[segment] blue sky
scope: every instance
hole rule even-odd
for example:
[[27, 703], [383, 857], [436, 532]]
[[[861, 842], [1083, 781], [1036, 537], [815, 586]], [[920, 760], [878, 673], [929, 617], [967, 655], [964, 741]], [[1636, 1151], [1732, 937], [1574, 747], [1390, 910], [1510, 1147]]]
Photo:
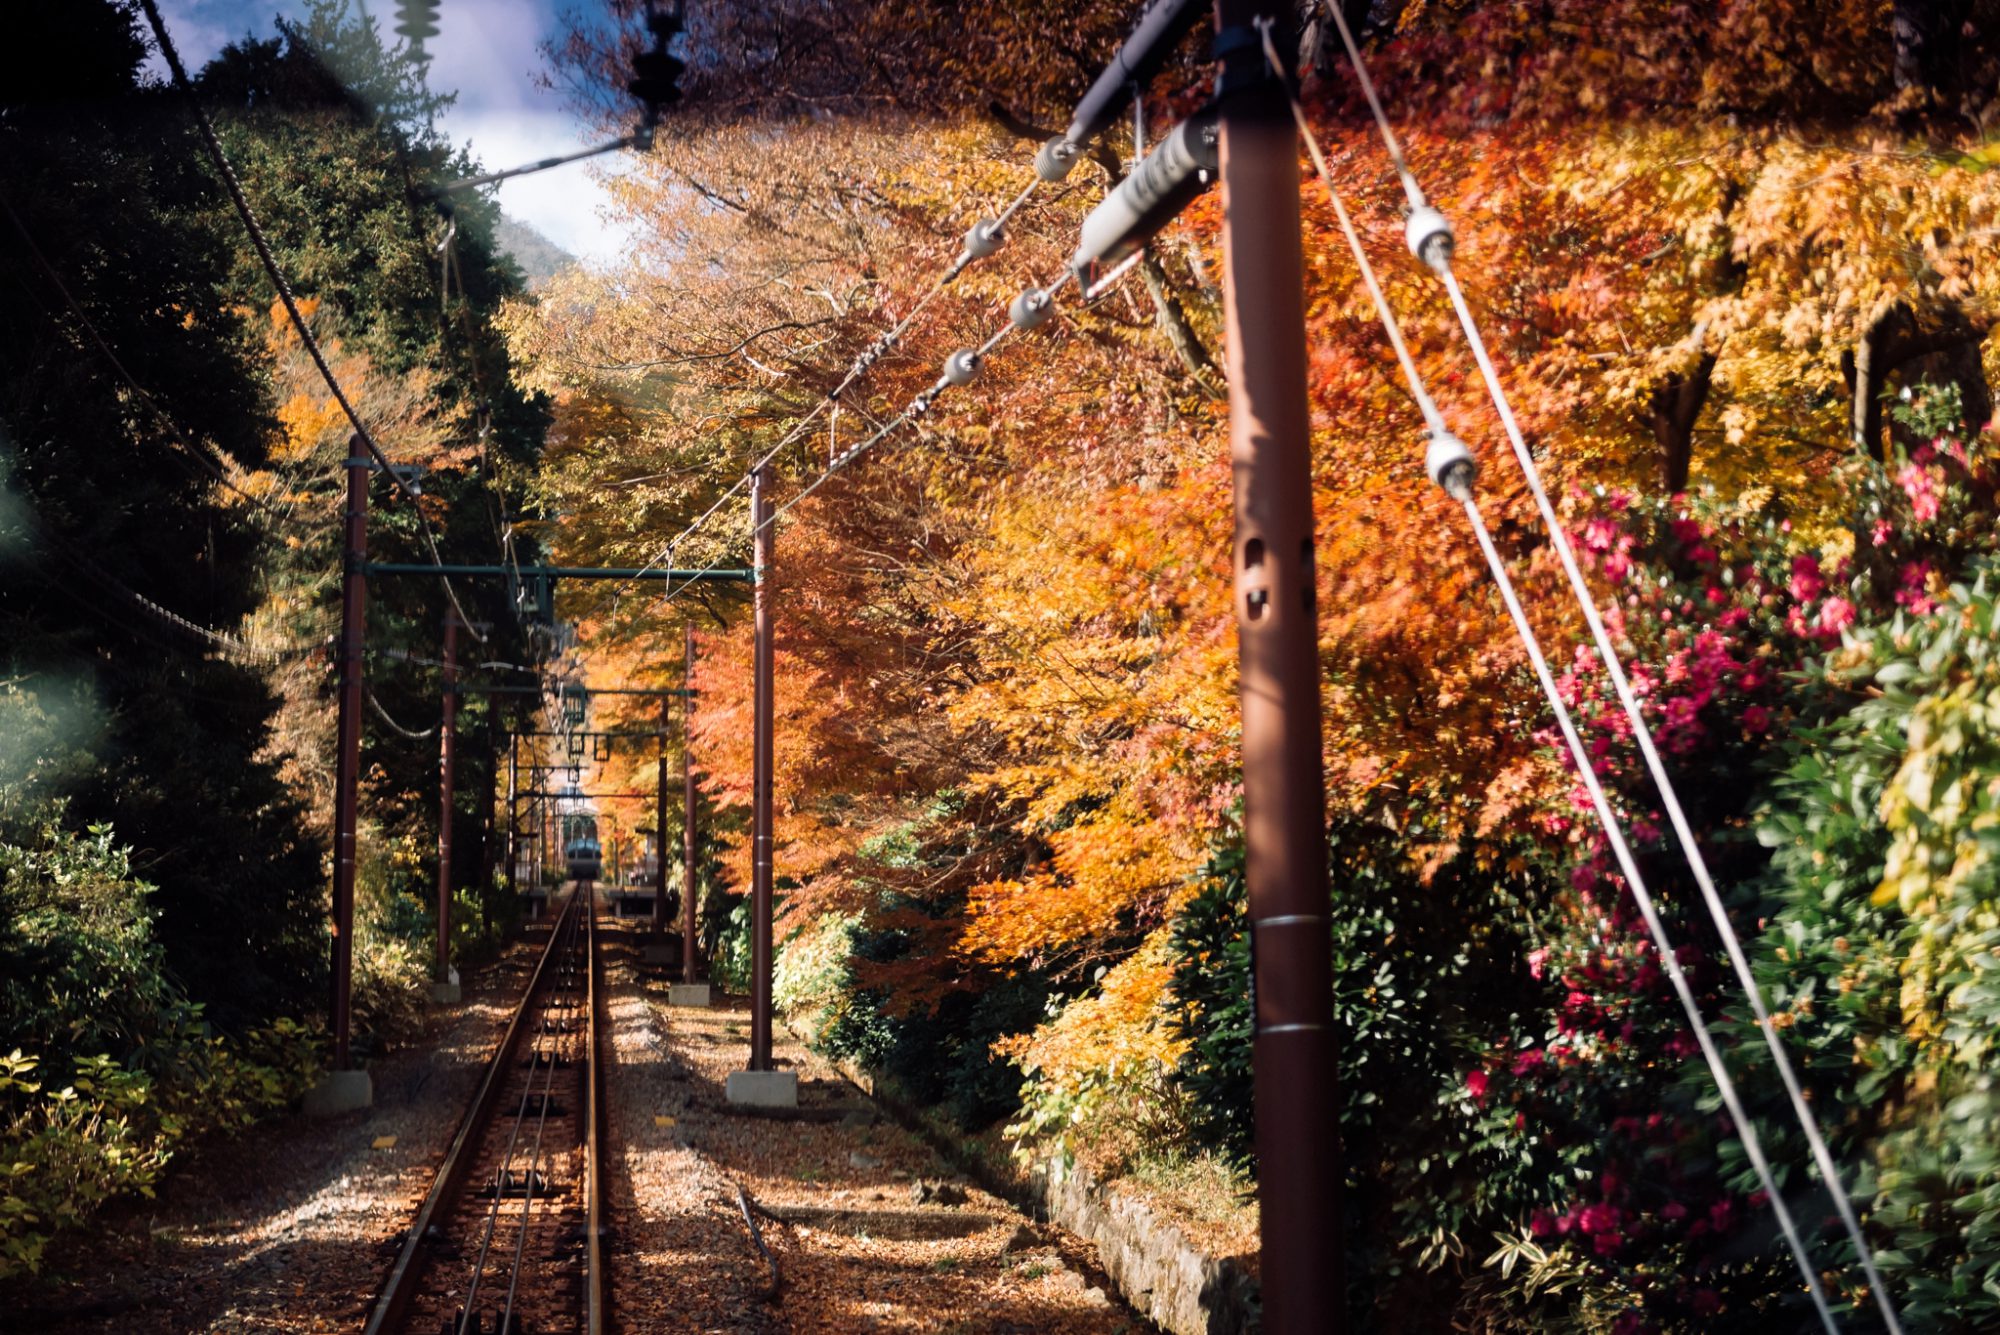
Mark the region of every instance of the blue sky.
[[[429, 79], [434, 90], [458, 93], [458, 101], [441, 120], [441, 127], [493, 170], [569, 151], [593, 142], [582, 122], [564, 107], [562, 93], [537, 88], [537, 76], [548, 68], [540, 45], [557, 34], [559, 8], [581, 8], [589, 0], [440, 0], [440, 36], [427, 44], [432, 57]], [[500, 202], [507, 213], [533, 226], [580, 258], [607, 265], [621, 252], [626, 234], [600, 217], [606, 201], [598, 176], [623, 169], [622, 153], [509, 181], [500, 187]], [[197, 67], [229, 42], [245, 35], [269, 36], [276, 16], [297, 16], [306, 0], [161, 0], [162, 11], [185, 60]], [[380, 28], [393, 37], [396, 0], [362, 0]]]

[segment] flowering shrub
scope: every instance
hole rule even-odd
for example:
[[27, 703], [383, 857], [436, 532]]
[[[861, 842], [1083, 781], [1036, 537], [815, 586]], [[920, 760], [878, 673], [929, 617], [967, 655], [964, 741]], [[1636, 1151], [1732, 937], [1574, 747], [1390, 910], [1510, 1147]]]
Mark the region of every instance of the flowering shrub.
[[[1576, 535], [1579, 550], [1611, 593], [1604, 615], [1712, 870], [1764, 971], [1775, 1022], [1799, 1053], [1821, 1106], [1873, 1107], [1933, 1044], [1952, 1046], [1954, 1079], [1934, 1068], [1923, 1108], [1898, 1137], [1879, 1116], [1834, 1123], [1836, 1157], [1881, 1172], [1873, 1220], [1878, 1236], [1927, 1229], [1915, 1242], [1882, 1249], [1928, 1322], [1993, 1315], [2000, 1254], [1981, 1257], [1979, 1230], [1936, 1223], [1942, 1211], [1977, 1212], [1979, 1197], [1939, 1189], [1940, 1178], [1972, 1194], [1989, 1182], [1993, 1109], [1981, 1007], [1989, 938], [1958, 925], [1993, 912], [1966, 835], [1939, 842], [1956, 820], [1967, 830], [2000, 770], [1977, 744], [1995, 688], [1976, 671], [1993, 628], [1978, 599], [1942, 580], [1989, 547], [1990, 453], [1950, 430], [1952, 398], [1906, 401], [1897, 417], [1917, 445], [1887, 466], [1855, 460], [1842, 476], [1851, 518], [1809, 550], [1765, 495], [1731, 507], [1701, 497], [1645, 501], [1604, 495]], [[1576, 1186], [1550, 1205], [1523, 1199], [1519, 1244], [1585, 1259], [1627, 1294], [1619, 1328], [1724, 1330], [1763, 1324], [1804, 1301], [1789, 1259], [1775, 1248], [1769, 1204], [1749, 1171], [1655, 953], [1579, 786], [1542, 820], [1564, 869], [1528, 965], [1547, 990], [1542, 1019], [1481, 1056], [1464, 1077], [1466, 1092], [1493, 1122], [1512, 1116], [1524, 1141], [1588, 1142], [1572, 1163]], [[1806, 1193], [1804, 1146], [1676, 849], [1669, 844], [1626, 717], [1587, 646], [1558, 684], [1625, 826], [1700, 1003], [1729, 1039], [1725, 1049], [1789, 1193]], [[1818, 1252], [1852, 1301], [1867, 1303], [1850, 1251], [1828, 1241]], [[1761, 848], [1746, 836], [1780, 766], [1779, 811], [1763, 823]], [[1872, 674], [1884, 697], [1856, 708], [1855, 673]], [[1880, 919], [1885, 898], [1900, 904], [1907, 922], [1893, 931]], [[1804, 1197], [1791, 1203], [1810, 1228], [1823, 1222]], [[1979, 1016], [1947, 1019], [1962, 996]], [[1808, 940], [1824, 954], [1806, 966]]]

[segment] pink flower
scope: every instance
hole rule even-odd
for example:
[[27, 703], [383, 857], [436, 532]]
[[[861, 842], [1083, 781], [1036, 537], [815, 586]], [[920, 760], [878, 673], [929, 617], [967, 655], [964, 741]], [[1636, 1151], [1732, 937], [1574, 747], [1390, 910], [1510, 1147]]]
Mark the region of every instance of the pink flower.
[[1682, 729], [1692, 726], [1696, 720], [1696, 703], [1688, 697], [1672, 697], [1665, 702], [1662, 712], [1666, 725], [1671, 728]]
[[1622, 1246], [1625, 1240], [1622, 1230], [1622, 1214], [1617, 1207], [1604, 1203], [1586, 1206], [1577, 1218], [1577, 1229], [1590, 1235], [1595, 1253], [1605, 1256], [1614, 1255]]
[[1819, 623], [1822, 631], [1829, 635], [1838, 634], [1855, 621], [1855, 609], [1852, 603], [1843, 598], [1834, 597], [1826, 600], [1821, 609]]
[[1541, 1049], [1531, 1048], [1520, 1053], [1514, 1061], [1512, 1070], [1514, 1075], [1521, 1076], [1530, 1074], [1542, 1067], [1546, 1061], [1546, 1055]]
[[1789, 590], [1792, 597], [1801, 602], [1809, 602], [1819, 597], [1824, 588], [1824, 582], [1817, 559], [1809, 554], [1801, 554], [1793, 558]]
[[1927, 593], [1929, 580], [1933, 570], [1932, 563], [1926, 560], [1905, 563], [1899, 573], [1899, 588], [1894, 598], [1897, 603], [1920, 615], [1925, 614], [1935, 609], [1939, 603]]
[[1754, 735], [1764, 733], [1768, 729], [1770, 722], [1770, 711], [1761, 705], [1750, 705], [1742, 712], [1742, 721], [1746, 731]]
[[1688, 1212], [1685, 1206], [1678, 1202], [1671, 1202], [1661, 1209], [1661, 1216], [1670, 1221], [1678, 1221], [1686, 1217]]
[[1475, 1101], [1483, 1103], [1488, 1093], [1489, 1083], [1488, 1073], [1482, 1069], [1475, 1069], [1466, 1076], [1467, 1091]]
[[1583, 544], [1587, 549], [1601, 553], [1613, 550], [1618, 544], [1619, 532], [1617, 526], [1607, 519], [1599, 517], [1588, 521], [1582, 533]]
[[1529, 953], [1527, 960], [1531, 977], [1540, 981], [1545, 975], [1547, 957], [1549, 953], [1546, 948], [1539, 948]]
[[1887, 520], [1878, 520], [1872, 527], [1872, 545], [1878, 547], [1886, 545], [1892, 536], [1893, 528]]
[[1939, 504], [1931, 475], [1926, 469], [1915, 463], [1910, 463], [1897, 474], [1897, 480], [1911, 501], [1915, 518], [1921, 522], [1936, 518], [1939, 512]]

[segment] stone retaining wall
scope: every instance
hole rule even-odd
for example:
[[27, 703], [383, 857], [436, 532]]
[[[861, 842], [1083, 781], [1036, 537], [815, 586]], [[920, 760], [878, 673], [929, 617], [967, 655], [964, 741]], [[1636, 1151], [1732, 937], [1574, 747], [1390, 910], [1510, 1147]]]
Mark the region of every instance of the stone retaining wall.
[[1165, 1213], [1115, 1185], [1098, 1182], [1087, 1170], [1053, 1158], [1038, 1162], [1025, 1174], [999, 1171], [941, 1123], [876, 1086], [871, 1074], [839, 1060], [833, 1065], [888, 1112], [929, 1142], [956, 1167], [991, 1191], [1095, 1244], [1105, 1271], [1125, 1301], [1171, 1335], [1248, 1335], [1258, 1329], [1256, 1283], [1237, 1262], [1204, 1254]]
[[1029, 1175], [1036, 1195], [1051, 1221], [1096, 1244], [1104, 1267], [1127, 1302], [1174, 1335], [1237, 1335], [1257, 1329], [1255, 1283], [1236, 1262], [1203, 1254], [1168, 1216], [1131, 1193], [1099, 1182], [1085, 1170], [1053, 1159], [1036, 1164]]

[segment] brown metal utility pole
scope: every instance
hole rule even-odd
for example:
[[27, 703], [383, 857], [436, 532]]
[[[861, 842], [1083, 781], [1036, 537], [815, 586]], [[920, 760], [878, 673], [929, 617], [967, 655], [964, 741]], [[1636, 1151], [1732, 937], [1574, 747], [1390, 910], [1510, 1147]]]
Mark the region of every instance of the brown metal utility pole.
[[1326, 839], [1297, 140], [1284, 89], [1266, 67], [1257, 21], [1287, 23], [1290, 6], [1277, 0], [1217, 0], [1218, 49], [1224, 53], [1221, 152], [1227, 380], [1235, 499], [1235, 569], [1248, 896], [1255, 970], [1254, 1100], [1260, 1222], [1263, 1329], [1276, 1335], [1342, 1331], [1346, 1327]]
[[518, 780], [518, 735], [510, 730], [507, 802], [506, 883], [510, 898], [510, 907], [518, 895], [518, 823], [517, 802]]
[[363, 648], [366, 596], [365, 575], [368, 485], [372, 462], [364, 456], [359, 436], [351, 440], [347, 469], [346, 527], [343, 572], [343, 611], [338, 704], [334, 833], [333, 942], [331, 1009], [334, 1044], [333, 1070], [351, 1070], [352, 942], [355, 882], [359, 758], [362, 720]]
[[683, 835], [684, 881], [682, 913], [683, 923], [683, 984], [696, 984], [696, 902], [697, 880], [696, 842], [696, 783], [692, 767], [691, 736], [692, 711], [694, 707], [693, 678], [695, 647], [692, 622], [684, 626], [684, 686], [689, 692], [684, 698], [683, 729], [683, 783], [684, 813]]
[[666, 830], [665, 821], [668, 775], [665, 745], [669, 721], [668, 697], [662, 697], [660, 704], [659, 734], [656, 746], [657, 775], [655, 828], [656, 868], [652, 929], [656, 937], [664, 933], [665, 917], [664, 905], [667, 886]]
[[456, 662], [458, 621], [455, 610], [446, 612], [443, 639], [443, 699], [442, 703], [439, 852], [437, 887], [437, 927], [434, 970], [434, 983], [450, 983], [450, 941], [452, 894], [453, 820], [454, 773], [457, 730], [457, 666]]
[[753, 534], [754, 644], [753, 655], [753, 853], [752, 876], [752, 1013], [750, 1071], [772, 1071], [772, 893], [773, 659], [770, 595], [772, 533], [766, 469], [752, 472], [751, 495]]

